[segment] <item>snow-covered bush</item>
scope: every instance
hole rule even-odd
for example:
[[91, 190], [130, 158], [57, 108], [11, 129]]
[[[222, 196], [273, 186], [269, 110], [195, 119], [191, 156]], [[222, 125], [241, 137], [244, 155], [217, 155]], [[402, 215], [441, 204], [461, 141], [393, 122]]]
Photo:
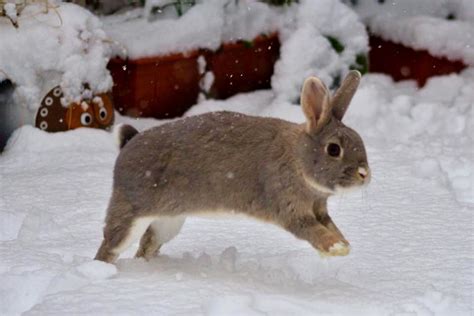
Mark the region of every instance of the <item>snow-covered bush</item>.
[[328, 86], [333, 87], [337, 86], [340, 79], [351, 68], [360, 69], [363, 73], [366, 68], [366, 60], [365, 55], [368, 50], [368, 38], [364, 26], [353, 11], [338, 1], [326, 0], [303, 0], [288, 11], [286, 17], [287, 23], [280, 28], [281, 42], [281, 56], [275, 67], [275, 73], [272, 79], [272, 85], [278, 99], [294, 102], [298, 101], [301, 85], [307, 76], [316, 75], [322, 79]]
[[6, 19], [0, 19], [0, 80], [8, 78], [16, 85], [15, 98], [17, 103], [33, 112], [39, 107], [42, 98], [48, 90], [60, 83], [65, 95], [65, 104], [80, 98], [84, 88], [84, 82], [88, 84], [93, 91], [98, 93], [108, 91], [112, 85], [112, 79], [106, 67], [110, 54], [109, 42], [105, 33], [102, 29], [100, 20], [88, 11], [76, 5], [65, 3], [54, 4], [50, 2], [46, 13], [44, 3], [32, 4], [27, 5], [18, 17], [18, 27], [16, 28]]

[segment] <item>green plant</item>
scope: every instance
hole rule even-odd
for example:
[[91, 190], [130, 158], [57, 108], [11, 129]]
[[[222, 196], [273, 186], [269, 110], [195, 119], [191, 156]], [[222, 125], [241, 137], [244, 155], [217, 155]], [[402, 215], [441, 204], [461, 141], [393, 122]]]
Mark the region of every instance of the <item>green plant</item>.
[[334, 77], [332, 82], [329, 89], [334, 90], [340, 87], [341, 83], [341, 75], [340, 73], [335, 76]]
[[179, 0], [174, 3], [174, 5], [178, 16], [182, 16], [184, 12], [184, 7], [187, 6], [193, 6], [197, 3], [196, 2], [195, 0]]
[[[363, 53], [360, 53], [356, 55], [355, 63], [349, 67], [352, 70], [357, 70], [363, 74], [367, 73], [368, 71], [368, 59], [367, 55]], [[325, 36], [326, 38], [329, 42], [334, 50], [339, 54], [343, 52], [345, 48], [345, 46], [336, 38], [332, 36]], [[340, 76], [336, 76], [334, 79], [333, 86], [338, 86], [340, 81]]]
[[[360, 53], [356, 55], [355, 63], [348, 67], [352, 70], [357, 70], [363, 75], [368, 72], [368, 59], [367, 55], [363, 53]], [[345, 47], [338, 39], [332, 36], [325, 36], [331, 45], [334, 50], [339, 54], [344, 51]], [[331, 89], [335, 89], [339, 86], [341, 82], [341, 78], [340, 74], [335, 76], [331, 85]]]
[[345, 48], [343, 44], [336, 38], [332, 36], [325, 36], [326, 38], [330, 43], [333, 49], [339, 54], [344, 51]]
[[367, 73], [368, 71], [369, 64], [367, 55], [363, 53], [359, 53], [356, 57], [355, 64], [351, 65], [350, 68], [352, 70], [358, 70], [362, 75]]
[[247, 40], [243, 40], [241, 41], [245, 48], [252, 48], [254, 45], [253, 41]]
[[156, 14], [161, 12], [167, 8], [172, 6], [175, 8], [176, 12], [179, 17], [183, 15], [185, 11], [185, 9], [193, 6], [196, 4], [196, 0], [175, 0], [175, 1], [165, 4], [161, 6], [156, 6], [152, 7], [151, 12], [152, 14]]

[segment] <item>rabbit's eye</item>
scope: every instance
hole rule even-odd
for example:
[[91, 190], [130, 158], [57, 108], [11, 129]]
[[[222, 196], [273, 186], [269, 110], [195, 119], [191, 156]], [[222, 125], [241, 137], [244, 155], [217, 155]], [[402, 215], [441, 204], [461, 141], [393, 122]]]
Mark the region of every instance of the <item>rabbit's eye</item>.
[[80, 118], [81, 122], [81, 124], [85, 126], [89, 126], [92, 122], [92, 116], [88, 113], [83, 113]]
[[341, 154], [341, 147], [337, 144], [333, 143], [329, 143], [326, 148], [327, 153], [331, 156], [334, 157], [339, 157]]

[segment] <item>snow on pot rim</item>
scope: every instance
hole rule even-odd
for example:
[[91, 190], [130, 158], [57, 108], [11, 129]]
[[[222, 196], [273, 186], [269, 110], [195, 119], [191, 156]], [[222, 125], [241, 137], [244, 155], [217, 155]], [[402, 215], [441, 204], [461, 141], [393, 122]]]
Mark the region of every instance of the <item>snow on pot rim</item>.
[[368, 19], [367, 23], [371, 33], [389, 41], [419, 50], [426, 50], [432, 55], [438, 57], [444, 57], [452, 61], [460, 61], [469, 66], [474, 66], [474, 21], [449, 20], [433, 17], [421, 16], [402, 17], [380, 16], [375, 16]]
[[109, 37], [119, 44], [115, 53], [133, 59], [191, 51], [198, 49], [205, 49], [216, 50], [225, 42], [231, 42], [239, 40], [251, 40], [261, 34], [273, 33], [277, 30], [280, 23], [280, 17], [277, 10], [264, 3], [248, 1], [240, 1], [238, 5], [229, 5], [227, 9], [225, 5], [226, 1], [218, 0], [216, 1], [205, 1], [192, 7], [183, 15], [177, 19], [168, 18], [160, 19], [150, 22], [144, 17], [145, 13], [143, 9], [138, 9], [115, 15], [102, 18], [105, 30]]

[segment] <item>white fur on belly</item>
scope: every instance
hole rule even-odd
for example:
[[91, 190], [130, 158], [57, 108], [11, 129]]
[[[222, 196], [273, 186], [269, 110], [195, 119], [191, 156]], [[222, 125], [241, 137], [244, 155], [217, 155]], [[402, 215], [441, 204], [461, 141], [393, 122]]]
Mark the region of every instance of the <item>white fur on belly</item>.
[[185, 221], [186, 217], [182, 216], [176, 216], [174, 217], [159, 217], [154, 220], [151, 224], [151, 226], [154, 230], [156, 232], [156, 236], [160, 245], [167, 242], [174, 238], [178, 234], [182, 227]]

